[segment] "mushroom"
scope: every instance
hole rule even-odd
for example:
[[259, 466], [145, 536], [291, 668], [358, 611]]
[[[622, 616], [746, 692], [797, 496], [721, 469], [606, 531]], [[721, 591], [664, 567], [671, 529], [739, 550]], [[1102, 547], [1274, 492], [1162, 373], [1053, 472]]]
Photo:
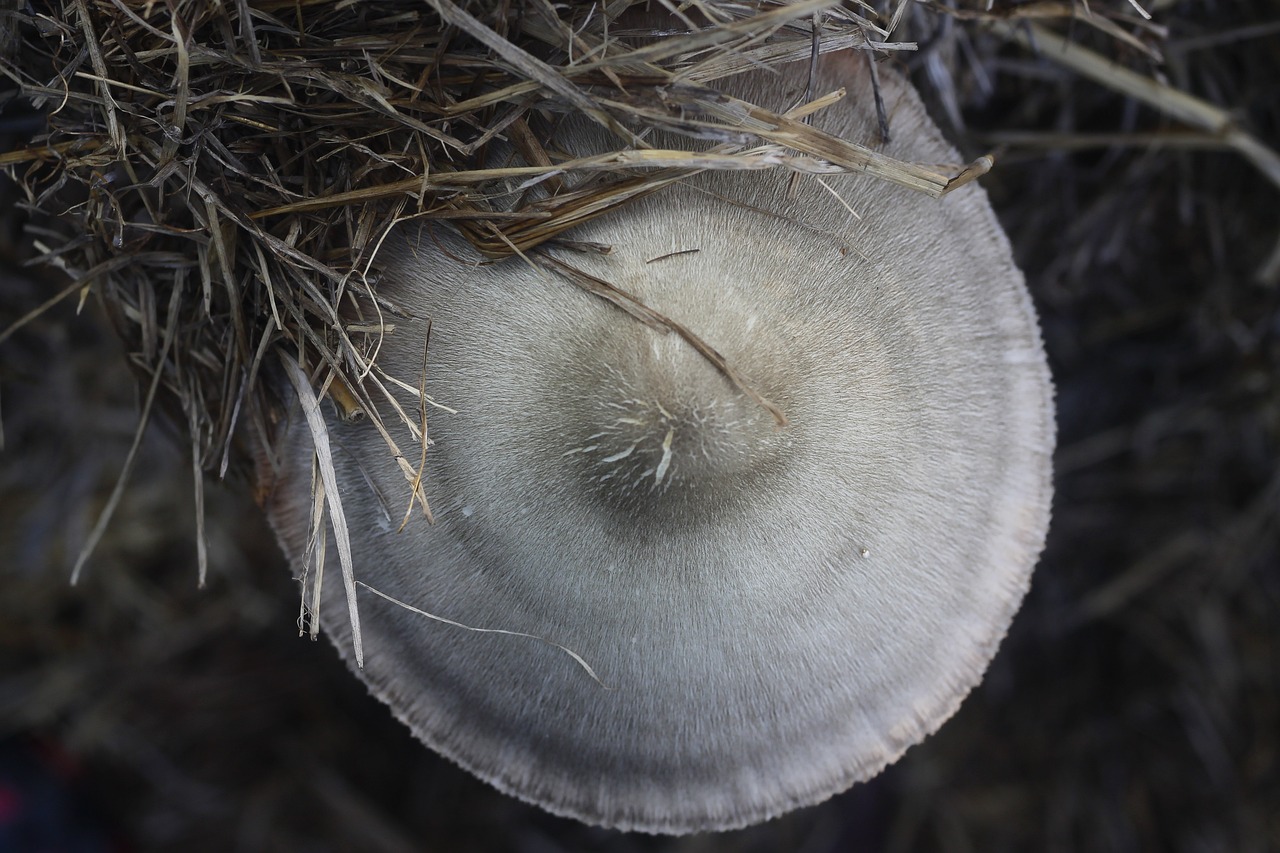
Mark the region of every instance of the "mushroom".
[[[408, 310], [381, 344], [380, 367], [416, 385], [430, 322], [426, 393], [457, 412], [433, 411], [424, 480], [436, 520], [396, 528], [410, 495], [403, 472], [372, 425], [327, 416], [358, 580], [413, 608], [493, 633], [466, 632], [364, 591], [359, 598], [365, 662], [357, 674], [425, 743], [506, 793], [593, 824], [663, 834], [742, 827], [821, 800], [872, 776], [942, 724], [981, 678], [1023, 597], [1046, 533], [1051, 493], [1052, 390], [1031, 301], [982, 189], [967, 186], [939, 201], [863, 176], [797, 177], [776, 171], [702, 174], [584, 225], [573, 236], [613, 246], [611, 255], [573, 255], [573, 266], [616, 285], [697, 334], [733, 364], [745, 384], [736, 384], [678, 334], [667, 334], [519, 259], [481, 265], [466, 243], [438, 229], [410, 228], [384, 250], [380, 295]], [[268, 514], [294, 566], [303, 566], [311, 525], [312, 437], [299, 414], [284, 431]], [[821, 92], [845, 86], [851, 94], [814, 120], [842, 137], [879, 147], [876, 114], [862, 56], [825, 57], [818, 77]], [[885, 153], [924, 164], [958, 160], [903, 78], [880, 72], [894, 136]], [[779, 76], [747, 75], [734, 84], [742, 97], [781, 110], [804, 91], [808, 67]], [[321, 623], [350, 663], [352, 638], [342, 584], [327, 581]], [[743, 385], [778, 405], [789, 421], [782, 429]], [[584, 121], [577, 134], [585, 154], [597, 138]], [[554, 644], [573, 651], [598, 680]], [[340, 572], [331, 541], [328, 572]]]

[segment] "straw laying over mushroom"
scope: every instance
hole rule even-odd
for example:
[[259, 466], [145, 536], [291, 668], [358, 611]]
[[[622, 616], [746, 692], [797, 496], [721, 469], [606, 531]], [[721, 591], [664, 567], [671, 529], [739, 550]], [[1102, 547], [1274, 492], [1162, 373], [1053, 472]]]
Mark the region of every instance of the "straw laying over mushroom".
[[[699, 170], [790, 168], [805, 171], [860, 170], [937, 196], [953, 179], [936, 164], [906, 164], [814, 130], [803, 121], [804, 107], [784, 117], [718, 94], [714, 81], [742, 70], [852, 47], [912, 48], [885, 42], [884, 28], [827, 0], [780, 4], [702, 3], [690, 30], [636, 46], [617, 40], [629, 2], [560, 7], [538, 0], [509, 15], [507, 5], [391, 2], [138, 3], [131, 0], [73, 0], [54, 13], [19, 14], [7, 38], [5, 73], [50, 114], [48, 132], [26, 149], [2, 155], [38, 209], [68, 208], [38, 246], [76, 282], [59, 296], [97, 294], [135, 355], [137, 369], [161, 389], [156, 399], [187, 425], [197, 468], [223, 475], [233, 459], [232, 436], [241, 428], [262, 435], [265, 409], [259, 378], [278, 348], [304, 365], [314, 386], [345, 408], [379, 420], [397, 415], [372, 360], [382, 328], [344, 322], [341, 307], [355, 294], [369, 296], [373, 256], [394, 222], [409, 217], [452, 223], [489, 257], [528, 252], [572, 227]], [[566, 161], [555, 140], [556, 115], [585, 114], [616, 136], [619, 154]], [[510, 140], [528, 165], [494, 169], [483, 154], [498, 139]], [[643, 140], [651, 128], [673, 129], [692, 141], [688, 150], [653, 150]], [[499, 180], [523, 179], [518, 198]], [[172, 299], [177, 325], [164, 318]]]

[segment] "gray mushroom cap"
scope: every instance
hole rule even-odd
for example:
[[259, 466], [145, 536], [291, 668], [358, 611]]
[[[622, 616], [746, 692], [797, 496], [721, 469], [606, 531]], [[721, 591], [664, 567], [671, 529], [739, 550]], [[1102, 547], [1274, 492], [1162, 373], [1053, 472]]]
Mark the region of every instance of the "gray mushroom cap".
[[[571, 236], [614, 246], [609, 256], [573, 255], [572, 264], [629, 291], [708, 341], [789, 417], [784, 429], [676, 334], [660, 334], [603, 301], [517, 260], [477, 266], [462, 241], [410, 228], [386, 251], [381, 292], [419, 319], [397, 318], [379, 359], [384, 370], [416, 385], [428, 319], [431, 326], [426, 392], [458, 413], [431, 412], [425, 483], [438, 522], [395, 531], [410, 494], [404, 476], [373, 427], [329, 420], [359, 579], [401, 601], [466, 625], [534, 634], [581, 654], [608, 688], [547, 642], [450, 628], [364, 592], [360, 596], [366, 684], [426, 743], [498, 788], [557, 813], [612, 827], [669, 833], [735, 828], [818, 802], [874, 774], [945, 722], [985, 670], [1024, 594], [1047, 529], [1051, 491], [1052, 389], [1030, 299], [982, 190], [971, 185], [937, 201], [866, 177], [825, 176], [860, 219], [814, 179], [776, 172], [702, 175], [589, 224]], [[312, 449], [300, 415], [282, 441], [282, 467], [267, 509], [288, 555], [300, 566], [308, 539]], [[921, 163], [958, 163], [905, 81], [887, 69], [880, 74], [895, 139], [885, 153]], [[862, 56], [826, 61], [819, 90], [849, 87], [849, 98], [816, 118], [819, 127], [880, 148]], [[343, 654], [351, 657], [348, 616], [332, 544], [322, 623]], [[804, 86], [807, 70], [737, 84], [745, 97], [782, 110]]]

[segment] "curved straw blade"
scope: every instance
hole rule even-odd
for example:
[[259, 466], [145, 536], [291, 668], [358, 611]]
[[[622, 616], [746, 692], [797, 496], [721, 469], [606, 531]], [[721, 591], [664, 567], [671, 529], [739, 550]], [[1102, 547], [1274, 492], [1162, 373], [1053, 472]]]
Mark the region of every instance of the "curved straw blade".
[[282, 353], [280, 359], [289, 380], [294, 388], [306, 418], [322, 480], [340, 560], [347, 597], [355, 659], [358, 667], [363, 668], [363, 651], [348, 525], [342, 504], [326, 425], [316, 396], [307, 377], [296, 360]]

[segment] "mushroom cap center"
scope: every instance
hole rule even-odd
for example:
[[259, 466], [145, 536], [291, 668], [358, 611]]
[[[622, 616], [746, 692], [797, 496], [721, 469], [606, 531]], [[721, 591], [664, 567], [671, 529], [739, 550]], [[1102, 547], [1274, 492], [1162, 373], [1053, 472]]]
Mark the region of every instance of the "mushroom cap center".
[[[710, 497], [732, 496], [752, 487], [783, 464], [791, 437], [775, 426], [772, 416], [674, 333], [664, 335], [644, 327], [629, 330], [619, 341], [616, 326], [611, 337], [585, 349], [567, 363], [557, 381], [560, 415], [553, 426], [564, 443], [563, 460], [583, 482], [586, 491], [599, 495], [602, 504], [632, 519], [639, 514], [677, 512], [686, 518]], [[768, 376], [751, 376], [752, 386], [771, 385]]]

